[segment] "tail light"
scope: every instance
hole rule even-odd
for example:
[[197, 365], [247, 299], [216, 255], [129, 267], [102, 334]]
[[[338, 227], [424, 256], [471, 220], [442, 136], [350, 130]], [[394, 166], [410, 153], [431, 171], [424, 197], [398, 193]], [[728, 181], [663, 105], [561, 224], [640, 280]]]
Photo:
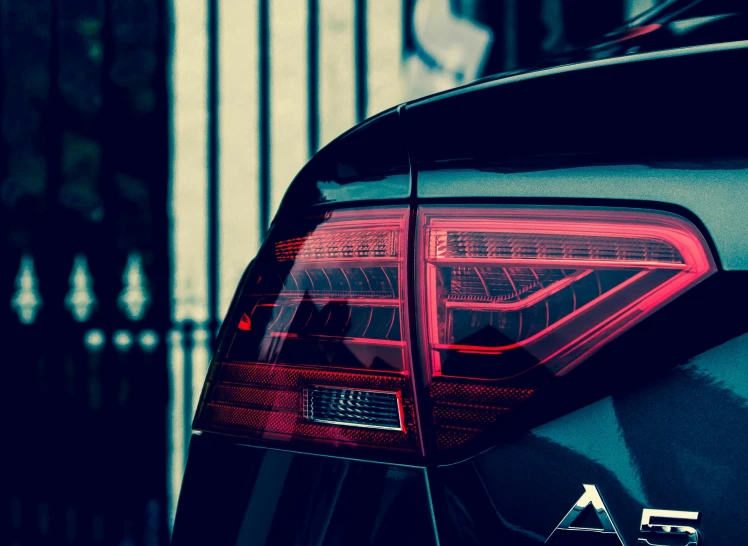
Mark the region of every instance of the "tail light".
[[[421, 383], [430, 400], [430, 413], [421, 414], [420, 424], [434, 431], [436, 448], [447, 451], [474, 438], [535, 393], [553, 376], [566, 374], [602, 346], [716, 269], [702, 235], [687, 220], [671, 214], [617, 209], [420, 207], [416, 222], [412, 268], [408, 264], [408, 208], [335, 211], [305, 227], [284, 227], [284, 233], [271, 235], [240, 288], [225, 325], [196, 416], [194, 428], [267, 441], [307, 445], [311, 443], [423, 453], [414, 391]], [[407, 286], [416, 287], [414, 321], [419, 330], [410, 334]], [[420, 358], [411, 359], [412, 347], [421, 347]]]
[[661, 213], [619, 210], [497, 208], [493, 209], [421, 208], [419, 219], [419, 244], [420, 322], [438, 448], [445, 449], [464, 443], [496, 421], [500, 415], [528, 398], [551, 376], [565, 374], [613, 338], [635, 324], [716, 269], [702, 237], [692, 225], [680, 217]]
[[286, 442], [317, 442], [420, 451], [409, 359], [405, 285], [406, 234], [407, 208], [400, 209], [332, 212], [302, 233], [292, 233], [269, 239], [262, 256], [251, 270], [236, 299], [207, 382], [194, 428]]

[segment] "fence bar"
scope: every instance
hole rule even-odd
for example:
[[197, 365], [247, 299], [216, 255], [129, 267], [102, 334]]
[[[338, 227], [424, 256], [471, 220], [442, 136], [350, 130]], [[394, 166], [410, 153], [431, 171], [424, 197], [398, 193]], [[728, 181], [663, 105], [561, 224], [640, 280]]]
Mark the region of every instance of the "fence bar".
[[355, 70], [356, 100], [356, 119], [359, 123], [367, 117], [368, 88], [367, 69], [367, 39], [366, 24], [367, 0], [355, 0], [354, 25]]
[[416, 47], [413, 26], [413, 20], [416, 0], [402, 0], [402, 50], [403, 58], [414, 52]]
[[505, 0], [504, 28], [505, 26], [504, 38], [505, 42], [504, 46], [505, 56], [503, 70], [513, 70], [517, 65], [518, 56], [517, 47], [517, 29], [516, 27], [518, 19], [516, 0]]
[[192, 433], [192, 425], [194, 398], [193, 395], [193, 380], [196, 324], [189, 319], [182, 324], [182, 332], [183, 368], [183, 410], [182, 414], [183, 420], [183, 460], [186, 465], [189, 451], [189, 445]]
[[313, 156], [319, 148], [319, 0], [308, 0], [308, 45], [307, 49], [308, 61], [308, 137], [309, 157]]
[[220, 205], [219, 192], [220, 177], [219, 118], [219, 0], [208, 0], [207, 25], [208, 72], [207, 105], [208, 130], [207, 141], [207, 201], [206, 205], [208, 217], [207, 228], [208, 265], [207, 278], [208, 290], [207, 297], [209, 348], [212, 349], [218, 328], [219, 320], [219, 273], [220, 250], [219, 209]]
[[260, 200], [259, 207], [259, 226], [260, 240], [263, 241], [270, 222], [270, 194], [271, 182], [270, 161], [271, 157], [270, 104], [270, 27], [269, 0], [258, 0], [258, 28], [259, 46], [258, 50], [259, 66], [259, 196]]

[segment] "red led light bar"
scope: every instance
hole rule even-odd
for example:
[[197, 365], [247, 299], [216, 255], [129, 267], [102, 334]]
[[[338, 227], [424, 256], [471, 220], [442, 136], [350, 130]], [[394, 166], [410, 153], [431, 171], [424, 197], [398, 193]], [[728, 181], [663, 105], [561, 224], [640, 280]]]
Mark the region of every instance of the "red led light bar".
[[[429, 371], [434, 420], [437, 427], [437, 444], [444, 449], [458, 445], [476, 435], [502, 413], [532, 394], [542, 374], [565, 375], [601, 347], [716, 270], [704, 238], [689, 222], [673, 214], [615, 209], [424, 207], [418, 213], [418, 282], [422, 312], [419, 316], [424, 359]], [[513, 386], [512, 397], [488, 400], [474, 385]], [[454, 389], [476, 392], [470, 402], [455, 402]], [[470, 408], [482, 408], [478, 415]]]

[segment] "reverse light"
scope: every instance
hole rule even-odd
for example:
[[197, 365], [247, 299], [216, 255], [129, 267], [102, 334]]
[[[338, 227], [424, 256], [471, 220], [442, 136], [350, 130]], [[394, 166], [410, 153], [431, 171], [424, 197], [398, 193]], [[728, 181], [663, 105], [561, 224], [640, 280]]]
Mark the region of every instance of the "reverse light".
[[549, 376], [566, 374], [601, 347], [716, 270], [702, 235], [687, 221], [672, 214], [615, 209], [503, 208], [473, 208], [427, 207], [419, 209], [418, 279], [420, 290], [420, 329], [438, 447], [445, 449], [466, 442], [535, 392]]
[[312, 421], [324, 423], [400, 431], [403, 429], [401, 406], [398, 393], [394, 392], [319, 386], [314, 385], [304, 389], [304, 417]]

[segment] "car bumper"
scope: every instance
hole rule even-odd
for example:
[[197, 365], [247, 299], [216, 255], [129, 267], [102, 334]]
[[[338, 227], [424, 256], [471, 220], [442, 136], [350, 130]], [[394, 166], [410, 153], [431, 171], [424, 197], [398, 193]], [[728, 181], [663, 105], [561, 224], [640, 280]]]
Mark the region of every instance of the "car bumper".
[[294, 544], [339, 545], [363, 544], [395, 546], [437, 544], [432, 507], [425, 468], [378, 463], [239, 445], [224, 438], [203, 434], [193, 436], [173, 533], [173, 545], [199, 544], [224, 545], [269, 544], [277, 545]]

